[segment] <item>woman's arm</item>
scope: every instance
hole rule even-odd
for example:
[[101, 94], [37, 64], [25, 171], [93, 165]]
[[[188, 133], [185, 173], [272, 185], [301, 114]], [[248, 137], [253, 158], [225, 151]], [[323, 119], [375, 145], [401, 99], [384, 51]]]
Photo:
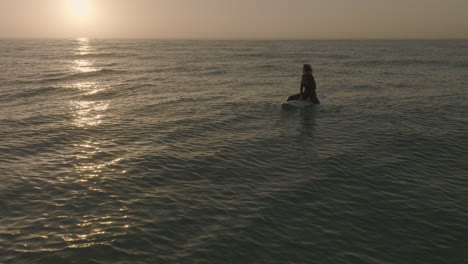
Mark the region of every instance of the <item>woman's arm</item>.
[[309, 80], [309, 84], [312, 92], [315, 92], [316, 90], [316, 84], [315, 79], [312, 75], [311, 78]]
[[300, 92], [301, 95], [303, 95], [305, 86], [304, 78], [304, 74], [301, 79]]
[[308, 76], [303, 80], [302, 84], [305, 88], [305, 92], [309, 93], [310, 92], [315, 92], [316, 88], [316, 85], [315, 80], [313, 76]]

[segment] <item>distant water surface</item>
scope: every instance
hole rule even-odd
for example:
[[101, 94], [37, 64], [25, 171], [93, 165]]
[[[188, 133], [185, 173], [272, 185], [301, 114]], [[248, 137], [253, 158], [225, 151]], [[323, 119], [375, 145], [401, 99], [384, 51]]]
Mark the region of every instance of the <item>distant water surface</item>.
[[[415, 41], [250, 41], [114, 40], [75, 39], [63, 40], [17, 40], [1, 39], [0, 48], [0, 263], [386, 263], [451, 263], [468, 263], [468, 40]], [[287, 96], [298, 92], [302, 66], [305, 62], [312, 64], [322, 105], [303, 110], [282, 110], [280, 104]]]

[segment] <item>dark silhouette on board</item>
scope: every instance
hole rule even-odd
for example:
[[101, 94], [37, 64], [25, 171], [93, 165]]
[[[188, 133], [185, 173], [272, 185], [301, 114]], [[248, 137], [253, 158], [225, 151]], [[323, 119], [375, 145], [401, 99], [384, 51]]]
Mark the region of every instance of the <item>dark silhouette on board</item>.
[[316, 85], [314, 77], [312, 68], [310, 64], [304, 64], [302, 69], [303, 73], [300, 88], [300, 93], [295, 95], [289, 96], [287, 100], [287, 101], [296, 100], [307, 100], [312, 102], [315, 104], [320, 104], [320, 102], [317, 97], [316, 90]]

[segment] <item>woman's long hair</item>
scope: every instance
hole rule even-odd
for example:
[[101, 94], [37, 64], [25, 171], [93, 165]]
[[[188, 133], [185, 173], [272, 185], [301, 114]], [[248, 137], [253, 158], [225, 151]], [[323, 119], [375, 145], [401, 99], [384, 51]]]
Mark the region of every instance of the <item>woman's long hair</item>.
[[304, 64], [303, 67], [303, 71], [306, 73], [308, 73], [312, 74], [313, 70], [310, 64]]

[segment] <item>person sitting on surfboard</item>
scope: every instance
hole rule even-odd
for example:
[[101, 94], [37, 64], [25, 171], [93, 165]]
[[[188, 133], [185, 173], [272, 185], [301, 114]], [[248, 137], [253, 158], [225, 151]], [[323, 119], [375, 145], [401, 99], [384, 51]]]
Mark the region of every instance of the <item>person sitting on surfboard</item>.
[[302, 69], [303, 73], [301, 83], [300, 89], [300, 93], [295, 95], [289, 96], [287, 100], [287, 101], [296, 100], [307, 100], [312, 102], [316, 104], [320, 104], [320, 102], [317, 97], [316, 90], [316, 85], [314, 77], [312, 68], [310, 64], [304, 64]]

